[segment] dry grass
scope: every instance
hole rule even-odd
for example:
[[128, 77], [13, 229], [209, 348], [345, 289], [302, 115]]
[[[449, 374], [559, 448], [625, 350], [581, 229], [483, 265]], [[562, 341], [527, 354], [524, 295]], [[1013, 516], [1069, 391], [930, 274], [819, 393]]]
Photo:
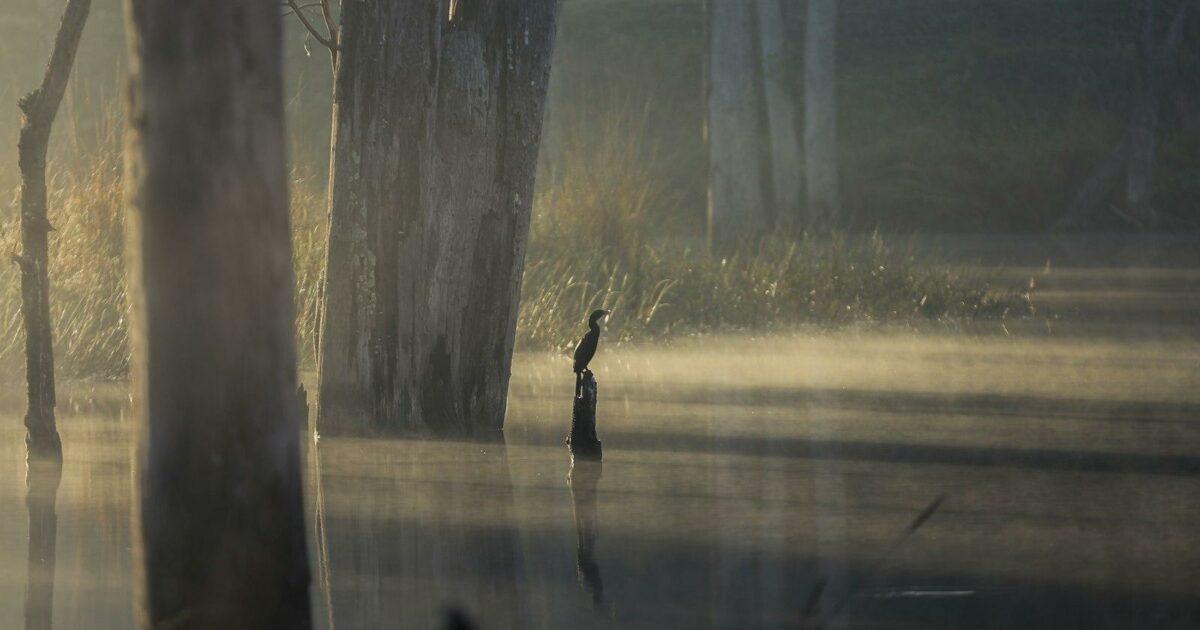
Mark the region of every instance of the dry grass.
[[[615, 310], [608, 326], [613, 339], [634, 340], [713, 330], [765, 330], [802, 323], [886, 322], [1002, 315], [1023, 310], [1028, 304], [1017, 293], [992, 290], [986, 277], [941, 269], [908, 248], [888, 247], [878, 236], [803, 235], [744, 243], [737, 252], [720, 260], [673, 234], [688, 233], [663, 218], [681, 215], [671, 184], [656, 176], [654, 165], [669, 157], [644, 144], [645, 109], [617, 108], [620, 113], [598, 127], [592, 122], [575, 126], [591, 133], [563, 138], [564, 157], [544, 179], [537, 200], [518, 323], [519, 349], [564, 349], [578, 336], [585, 313], [602, 306]], [[60, 378], [123, 378], [128, 368], [121, 164], [115, 140], [65, 167], [51, 167], [50, 192], [52, 314]], [[323, 180], [297, 172], [294, 176], [292, 220], [297, 290], [297, 331], [301, 360], [310, 366], [314, 355], [327, 216]], [[17, 378], [21, 374], [24, 337], [20, 318], [19, 279], [15, 265], [0, 265], [0, 378]], [[17, 251], [19, 232], [15, 193], [12, 204], [0, 216], [0, 252]]]

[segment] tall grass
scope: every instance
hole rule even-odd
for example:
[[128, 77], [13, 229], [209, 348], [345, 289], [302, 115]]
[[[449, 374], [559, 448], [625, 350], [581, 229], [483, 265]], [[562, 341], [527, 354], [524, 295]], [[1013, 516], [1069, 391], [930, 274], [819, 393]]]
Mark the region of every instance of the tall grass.
[[[1026, 306], [1019, 294], [993, 290], [984, 277], [946, 269], [906, 247], [889, 246], [879, 235], [805, 234], [748, 241], [725, 258], [711, 257], [694, 238], [676, 236], [697, 231], [671, 222], [684, 215], [674, 185], [658, 175], [660, 162], [672, 158], [645, 142], [646, 109], [619, 106], [599, 124], [583, 119], [560, 136], [560, 159], [543, 173], [535, 208], [518, 322], [518, 347], [525, 350], [565, 349], [580, 334], [584, 315], [599, 306], [612, 309], [609, 338], [623, 341], [652, 339], [672, 334], [732, 330], [770, 330], [802, 323], [888, 322], [1001, 315]], [[50, 168], [51, 263], [51, 305], [58, 372], [62, 378], [122, 378], [128, 369], [121, 165], [115, 139], [71, 162]], [[309, 174], [293, 174], [292, 217], [297, 309], [296, 328], [301, 360], [311, 367], [318, 321], [327, 218], [324, 182]], [[20, 375], [23, 353], [19, 281], [16, 265], [0, 264], [0, 378]], [[12, 204], [0, 214], [0, 251], [16, 252], [20, 238], [15, 193]]]
[[[681, 202], [659, 164], [675, 159], [648, 143], [647, 110], [618, 103], [597, 121], [590, 114], [558, 129], [561, 159], [553, 165], [542, 165], [518, 323], [518, 348], [531, 349], [567, 348], [580, 335], [585, 315], [598, 307], [614, 310], [608, 322], [609, 335], [619, 340], [650, 339], [670, 334], [731, 330], [761, 331], [805, 323], [835, 325], [851, 322], [882, 322], [1017, 315], [1029, 311], [1026, 296], [992, 286], [985, 274], [941, 266], [934, 257], [906, 245], [888, 244], [879, 234], [855, 235], [832, 232], [774, 235], [744, 242], [726, 257], [712, 257], [698, 239], [674, 236], [700, 231], [677, 223], [680, 216], [702, 217], [703, 213], [672, 206]], [[587, 103], [571, 109], [589, 112]]]

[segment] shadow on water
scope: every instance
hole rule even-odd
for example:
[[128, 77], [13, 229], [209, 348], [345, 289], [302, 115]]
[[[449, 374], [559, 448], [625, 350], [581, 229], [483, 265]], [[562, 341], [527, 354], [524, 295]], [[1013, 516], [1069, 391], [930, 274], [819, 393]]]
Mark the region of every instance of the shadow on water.
[[26, 503], [29, 519], [27, 586], [24, 605], [25, 625], [26, 630], [48, 630], [52, 629], [53, 595], [56, 559], [57, 529], [56, 503], [58, 490], [62, 476], [62, 462], [32, 459], [28, 462]]

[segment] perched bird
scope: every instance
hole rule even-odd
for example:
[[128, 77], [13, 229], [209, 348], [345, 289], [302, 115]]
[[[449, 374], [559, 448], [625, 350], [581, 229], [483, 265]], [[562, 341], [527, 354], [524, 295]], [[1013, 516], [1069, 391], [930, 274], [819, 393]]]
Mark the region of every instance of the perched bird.
[[577, 377], [576, 398], [581, 395], [583, 374], [588, 371], [588, 365], [595, 354], [598, 346], [601, 330], [599, 324], [600, 319], [610, 314], [608, 310], [599, 309], [592, 312], [588, 320], [589, 329], [579, 341], [574, 352], [574, 371]]

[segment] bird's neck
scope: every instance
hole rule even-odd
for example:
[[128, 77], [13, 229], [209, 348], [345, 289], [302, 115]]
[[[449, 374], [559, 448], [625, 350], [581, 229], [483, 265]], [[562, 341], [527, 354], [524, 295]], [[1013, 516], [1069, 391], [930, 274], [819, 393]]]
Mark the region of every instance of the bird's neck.
[[597, 321], [590, 321], [589, 324], [589, 328], [593, 331], [597, 333], [601, 332], [600, 331], [600, 327]]

